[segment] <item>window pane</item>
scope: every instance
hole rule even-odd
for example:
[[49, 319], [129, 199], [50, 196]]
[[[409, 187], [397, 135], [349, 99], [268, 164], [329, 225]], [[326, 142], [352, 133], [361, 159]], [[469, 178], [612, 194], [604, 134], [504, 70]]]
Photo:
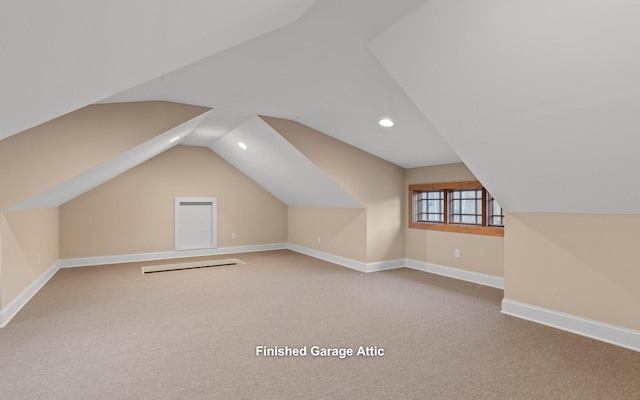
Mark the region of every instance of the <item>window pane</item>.
[[416, 219], [417, 222], [444, 222], [444, 215], [443, 211], [444, 207], [444, 191], [423, 191], [417, 192], [415, 205], [417, 210]]
[[489, 197], [489, 202], [490, 206], [489, 207], [489, 224], [495, 226], [504, 226], [504, 211], [495, 200], [493, 197]]
[[442, 201], [441, 200], [435, 201], [436, 200], [432, 200], [428, 201], [428, 212], [433, 213], [440, 213], [441, 211], [442, 206], [441, 205]]
[[475, 216], [473, 216], [463, 215], [461, 218], [462, 223], [475, 223], [476, 221]]
[[462, 202], [462, 213], [465, 214], [475, 214], [475, 206], [474, 201], [464, 200]]
[[468, 190], [454, 190], [450, 192], [451, 194], [450, 210], [451, 214], [451, 223], [474, 224], [482, 225], [482, 218], [483, 210], [482, 206], [483, 202], [483, 190], [470, 189]]

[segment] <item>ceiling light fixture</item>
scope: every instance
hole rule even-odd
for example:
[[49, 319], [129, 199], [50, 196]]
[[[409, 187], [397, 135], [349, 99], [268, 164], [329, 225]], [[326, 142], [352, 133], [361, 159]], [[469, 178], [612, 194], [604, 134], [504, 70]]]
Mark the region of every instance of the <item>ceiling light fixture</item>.
[[247, 146], [246, 144], [242, 142], [238, 142], [238, 146], [244, 150], [247, 150]]
[[379, 125], [383, 126], [384, 127], [392, 127], [394, 124], [395, 123], [391, 120], [387, 118], [384, 118], [379, 121]]
[[180, 139], [180, 136], [177, 136], [169, 140], [169, 143], [172, 143]]

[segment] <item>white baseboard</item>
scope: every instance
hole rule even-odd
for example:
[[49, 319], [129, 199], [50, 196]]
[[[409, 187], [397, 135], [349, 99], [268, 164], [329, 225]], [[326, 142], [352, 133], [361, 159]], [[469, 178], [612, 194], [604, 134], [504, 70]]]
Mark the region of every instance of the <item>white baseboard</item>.
[[289, 243], [287, 245], [287, 249], [306, 255], [326, 261], [346, 267], [352, 269], [362, 272], [367, 272], [366, 267], [366, 263], [343, 257], [339, 256], [313, 249]]
[[40, 289], [53, 277], [60, 267], [60, 262], [58, 261], [52, 265], [52, 266], [33, 282], [5, 307], [0, 310], [0, 328], [5, 327]]
[[214, 249], [192, 250], [159, 252], [121, 255], [101, 256], [94, 257], [76, 258], [60, 259], [60, 268], [81, 267], [114, 264], [133, 262], [150, 261], [194, 257], [234, 254], [263, 251], [280, 250], [287, 249], [287, 243], [278, 243], [274, 244], [253, 245], [241, 246], [225, 247]]
[[367, 272], [375, 272], [389, 270], [393, 269], [402, 268], [406, 266], [406, 259], [398, 259], [394, 260], [385, 261], [369, 263], [366, 264]]
[[536, 306], [507, 299], [503, 299], [502, 304], [502, 313], [534, 322], [570, 332], [587, 337], [636, 351], [640, 351], [640, 331], [630, 329], [597, 321], [557, 311]]
[[504, 278], [480, 273], [448, 267], [410, 259], [406, 259], [406, 266], [409, 268], [444, 276], [479, 284], [500, 289], [504, 289]]
[[286, 247], [290, 250], [316, 258], [326, 261], [365, 273], [400, 268], [405, 266], [405, 259], [401, 259], [371, 263], [367, 263], [332, 254], [309, 248], [289, 243]]

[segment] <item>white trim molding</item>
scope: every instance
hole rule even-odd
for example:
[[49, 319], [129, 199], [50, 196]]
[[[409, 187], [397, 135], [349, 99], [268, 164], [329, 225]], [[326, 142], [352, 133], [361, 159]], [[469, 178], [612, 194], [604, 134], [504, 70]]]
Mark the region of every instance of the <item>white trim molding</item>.
[[289, 243], [287, 245], [287, 249], [306, 255], [319, 259], [343, 266], [352, 269], [362, 272], [366, 272], [366, 263], [328, 253], [313, 249]]
[[56, 273], [60, 267], [60, 263], [59, 261], [55, 263], [46, 271], [26, 288], [13, 300], [5, 307], [0, 310], [0, 328], [4, 328], [30, 300]]
[[384, 261], [369, 263], [366, 264], [367, 272], [376, 272], [395, 269], [402, 268], [406, 266], [406, 259], [398, 259], [394, 260]]
[[512, 300], [503, 299], [502, 304], [502, 313], [559, 329], [608, 343], [636, 351], [640, 352], [640, 331], [630, 329], [557, 311]]
[[186, 250], [120, 255], [116, 255], [78, 258], [60, 259], [60, 268], [81, 267], [114, 264], [133, 262], [163, 260], [192, 257], [209, 256], [265, 251], [280, 250], [287, 249], [287, 244], [283, 243], [276, 243], [274, 244], [267, 244], [240, 246], [223, 247], [215, 249]]
[[369, 263], [363, 262], [321, 251], [293, 244], [288, 243], [286, 247], [290, 250], [339, 265], [365, 273], [401, 268], [405, 266], [405, 259], [401, 259]]
[[457, 279], [492, 287], [499, 289], [504, 289], [504, 279], [500, 277], [454, 268], [411, 259], [406, 259], [406, 266], [409, 268], [422, 271]]

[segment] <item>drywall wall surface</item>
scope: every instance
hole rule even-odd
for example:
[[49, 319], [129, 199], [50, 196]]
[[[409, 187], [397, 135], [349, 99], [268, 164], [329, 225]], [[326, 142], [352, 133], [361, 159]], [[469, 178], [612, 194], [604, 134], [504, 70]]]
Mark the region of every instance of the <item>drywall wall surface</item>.
[[[452, 232], [417, 229], [410, 229], [406, 236], [407, 248], [406, 258], [410, 259], [499, 277], [503, 277], [504, 271], [504, 242], [503, 237]], [[459, 250], [459, 258], [455, 257], [455, 249]]]
[[367, 262], [366, 241], [367, 210], [362, 209], [319, 207], [288, 207], [288, 243], [324, 252], [362, 262]]
[[505, 234], [505, 298], [640, 331], [640, 270], [636, 252], [640, 235], [640, 215], [603, 214], [528, 213], [509, 213], [507, 217], [507, 230]]
[[367, 262], [374, 262], [404, 258], [404, 230], [402, 224], [402, 217], [405, 207], [404, 196], [404, 169], [297, 122], [278, 118], [261, 117], [273, 128], [366, 207], [367, 211], [366, 241], [367, 245]]
[[2, 266], [0, 279], [2, 296], [0, 305], [4, 308], [24, 290], [57, 262], [59, 258], [59, 208], [54, 208], [26, 210], [6, 212], [2, 214], [1, 232], [2, 238]]
[[[177, 146], [153, 158], [60, 207], [60, 252], [62, 258], [66, 258], [145, 253], [175, 250], [174, 197], [217, 197], [218, 223], [218, 247], [279, 243], [287, 242], [287, 208], [283, 203], [206, 147]], [[231, 239], [234, 232], [236, 239]]]
[[453, 163], [451, 164], [447, 164], [423, 167], [407, 169], [405, 174], [406, 184], [440, 183], [468, 181], [476, 181], [477, 179], [464, 163]]

